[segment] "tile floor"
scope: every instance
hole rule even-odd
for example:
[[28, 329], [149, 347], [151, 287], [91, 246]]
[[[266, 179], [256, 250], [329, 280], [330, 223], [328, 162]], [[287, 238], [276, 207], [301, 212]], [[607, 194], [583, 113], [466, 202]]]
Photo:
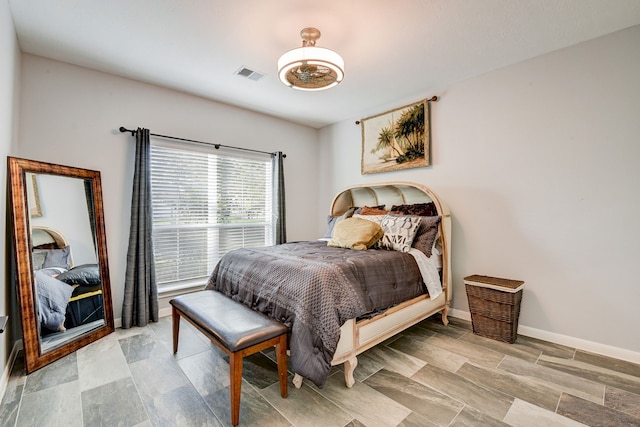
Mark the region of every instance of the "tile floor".
[[[427, 320], [361, 355], [355, 374], [357, 381], [352, 390], [345, 387], [341, 368], [335, 368], [322, 390], [306, 381], [301, 389], [295, 389], [290, 382], [288, 399], [280, 398], [273, 351], [245, 358], [240, 426], [405, 426], [640, 426], [640, 365], [613, 359], [521, 336], [512, 346], [472, 334], [469, 322], [454, 319], [444, 328], [438, 317]], [[171, 325], [169, 317], [147, 327], [120, 330], [28, 376], [24, 372], [20, 360], [16, 363], [0, 408], [0, 425], [8, 426], [229, 426], [228, 362], [219, 351], [183, 320], [179, 353], [174, 356], [171, 351]]]

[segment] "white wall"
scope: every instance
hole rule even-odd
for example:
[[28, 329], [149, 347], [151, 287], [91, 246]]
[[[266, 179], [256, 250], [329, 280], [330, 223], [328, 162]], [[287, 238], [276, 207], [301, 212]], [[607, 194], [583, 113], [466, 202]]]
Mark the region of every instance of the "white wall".
[[[458, 313], [469, 313], [462, 277], [477, 273], [526, 281], [520, 318], [521, 332], [640, 362], [640, 287], [636, 280], [640, 246], [640, 48], [640, 25], [620, 32], [470, 79], [432, 93], [415, 94], [414, 98], [366, 111], [360, 116], [322, 129], [319, 141], [327, 148], [322, 154], [320, 168], [328, 178], [321, 189], [320, 206], [328, 206], [334, 193], [351, 184], [401, 180], [418, 181], [432, 187], [451, 208], [453, 225], [453, 251], [454, 307]], [[361, 135], [353, 121], [436, 94], [442, 99], [432, 105], [432, 167], [364, 176], [360, 174]], [[319, 233], [325, 228], [319, 222]]]
[[312, 190], [317, 186], [318, 172], [315, 160], [317, 156], [317, 130], [307, 127], [166, 89], [30, 55], [24, 53], [22, 62], [19, 157], [101, 171], [110, 272], [115, 318], [119, 319], [121, 314], [128, 239], [134, 151], [134, 141], [130, 134], [121, 134], [117, 129], [121, 126], [131, 129], [146, 127], [155, 133], [268, 151], [282, 150], [287, 156], [285, 163], [288, 236], [289, 240], [309, 239], [315, 237], [315, 230], [307, 225], [308, 212], [316, 212], [317, 200]]
[[[7, 177], [6, 157], [14, 152], [17, 139], [17, 117], [20, 65], [20, 54], [16, 38], [15, 31], [7, 0], [0, 0], [0, 95], [0, 149], [0, 188], [6, 189]], [[0, 263], [0, 275], [2, 282], [0, 296], [0, 315], [10, 315], [8, 328], [0, 337], [0, 398], [2, 397], [6, 384], [8, 361], [20, 322], [14, 307], [13, 281], [7, 275], [8, 261], [6, 255], [6, 245], [2, 244], [0, 248], [0, 259], [7, 261]], [[0, 197], [0, 220], [3, 225], [0, 229], [0, 241], [6, 242], [6, 197]]]

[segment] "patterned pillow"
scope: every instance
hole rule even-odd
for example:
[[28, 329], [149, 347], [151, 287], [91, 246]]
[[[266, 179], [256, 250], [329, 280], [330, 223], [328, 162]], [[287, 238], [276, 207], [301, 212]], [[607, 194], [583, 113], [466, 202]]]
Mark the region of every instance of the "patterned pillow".
[[392, 206], [391, 211], [392, 213], [405, 215], [428, 216], [437, 216], [438, 214], [437, 210], [433, 201], [428, 203], [422, 203], [406, 205], [396, 205]]
[[422, 221], [421, 217], [413, 216], [404, 216], [388, 215], [382, 220], [381, 224], [384, 234], [380, 241], [380, 247], [403, 252], [409, 252], [414, 239]]
[[431, 257], [433, 248], [437, 237], [439, 225], [441, 221], [441, 216], [424, 216], [417, 218], [421, 218], [421, 223], [416, 234], [412, 246], [424, 253], [427, 257]]

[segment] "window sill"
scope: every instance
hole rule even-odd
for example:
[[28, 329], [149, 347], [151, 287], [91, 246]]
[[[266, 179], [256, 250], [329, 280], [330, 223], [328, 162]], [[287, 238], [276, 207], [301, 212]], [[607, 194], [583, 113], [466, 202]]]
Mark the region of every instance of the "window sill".
[[159, 287], [158, 292], [158, 298], [170, 298], [184, 294], [197, 291], [203, 290], [206, 284], [203, 282], [197, 282], [193, 283], [183, 283], [175, 285], [170, 285]]

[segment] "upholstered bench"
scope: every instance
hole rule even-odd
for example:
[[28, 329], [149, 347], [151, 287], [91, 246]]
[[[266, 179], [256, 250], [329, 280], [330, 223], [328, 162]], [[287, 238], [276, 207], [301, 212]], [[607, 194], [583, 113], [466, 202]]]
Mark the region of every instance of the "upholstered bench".
[[205, 290], [180, 296], [171, 300], [173, 325], [173, 351], [177, 354], [180, 318], [182, 317], [193, 325], [229, 356], [230, 372], [231, 415], [232, 424], [236, 426], [239, 422], [243, 358], [272, 346], [276, 346], [276, 352], [281, 396], [287, 398], [287, 326], [264, 315], [213, 290]]

